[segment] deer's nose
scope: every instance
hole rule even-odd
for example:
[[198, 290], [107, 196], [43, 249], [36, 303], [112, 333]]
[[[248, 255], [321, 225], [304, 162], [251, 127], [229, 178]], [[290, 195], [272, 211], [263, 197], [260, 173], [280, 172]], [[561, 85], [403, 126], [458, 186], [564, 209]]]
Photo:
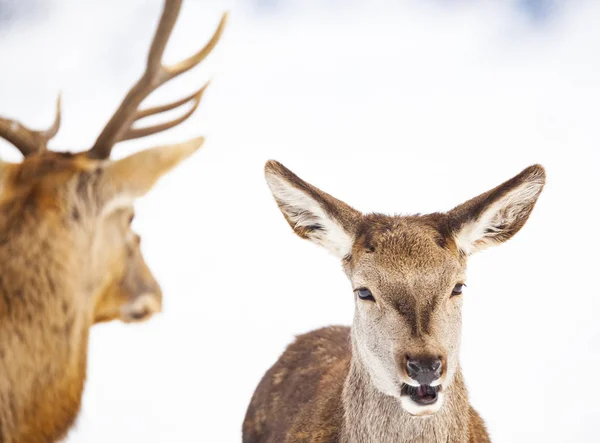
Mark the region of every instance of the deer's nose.
[[408, 357], [406, 364], [407, 375], [412, 379], [423, 385], [429, 385], [434, 381], [440, 378], [442, 369], [442, 361], [438, 358], [412, 358]]

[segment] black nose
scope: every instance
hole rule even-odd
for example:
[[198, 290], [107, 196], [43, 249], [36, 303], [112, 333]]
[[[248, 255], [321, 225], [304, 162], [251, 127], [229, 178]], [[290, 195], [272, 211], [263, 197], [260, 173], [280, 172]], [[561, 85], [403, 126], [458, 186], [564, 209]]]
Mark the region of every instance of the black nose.
[[442, 361], [438, 358], [417, 358], [413, 359], [408, 357], [406, 365], [407, 375], [412, 379], [423, 385], [429, 385], [434, 381], [440, 378], [442, 367]]

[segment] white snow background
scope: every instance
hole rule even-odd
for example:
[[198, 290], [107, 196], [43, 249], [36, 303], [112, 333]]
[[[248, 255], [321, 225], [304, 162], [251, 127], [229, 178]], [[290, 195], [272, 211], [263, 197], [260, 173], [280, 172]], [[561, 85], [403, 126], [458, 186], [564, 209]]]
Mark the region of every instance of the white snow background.
[[[598, 442], [600, 341], [599, 236], [600, 123], [600, 3], [593, 1], [556, 2], [557, 13], [542, 20], [518, 12], [513, 2], [461, 1], [296, 1], [285, 4], [187, 0], [166, 53], [168, 63], [188, 55], [206, 43], [225, 8], [232, 14], [221, 44], [204, 64], [150, 97], [153, 104], [184, 96], [210, 78], [214, 79], [196, 115], [176, 129], [144, 140], [117, 145], [115, 158], [146, 147], [206, 134], [206, 147], [164, 179], [138, 204], [134, 228], [142, 235], [145, 257], [164, 290], [164, 312], [143, 325], [106, 324], [94, 327], [89, 346], [89, 369], [82, 413], [67, 442], [241, 442], [241, 424], [254, 387], [295, 335], [329, 324], [350, 324], [353, 311], [353, 293], [334, 257], [294, 235], [276, 207], [262, 177], [264, 161], [277, 158], [306, 180], [363, 211], [409, 213], [445, 210], [499, 184], [535, 162], [547, 167], [548, 183], [526, 227], [510, 242], [471, 258], [464, 308], [462, 363], [473, 404], [485, 419], [494, 442]], [[63, 91], [63, 126], [50, 147], [74, 151], [89, 147], [125, 93], [140, 74], [162, 4], [160, 0], [97, 1], [53, 0], [37, 5], [42, 9], [25, 20], [0, 23], [0, 113], [38, 129], [51, 123], [56, 93]], [[16, 150], [2, 141], [0, 156], [18, 161]]]

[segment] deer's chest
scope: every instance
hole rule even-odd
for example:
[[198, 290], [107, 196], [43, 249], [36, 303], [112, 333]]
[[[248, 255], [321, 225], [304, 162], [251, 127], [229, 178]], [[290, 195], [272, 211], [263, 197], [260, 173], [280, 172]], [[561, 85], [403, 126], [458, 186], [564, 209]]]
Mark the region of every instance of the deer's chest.
[[461, 425], [460, 420], [455, 419], [442, 412], [428, 418], [422, 418], [410, 416], [401, 410], [400, 405], [395, 403], [393, 398], [388, 401], [371, 403], [368, 399], [360, 405], [355, 405], [352, 411], [347, 413], [345, 417], [344, 430], [340, 443], [366, 443], [370, 442], [385, 443], [468, 443], [468, 424]]

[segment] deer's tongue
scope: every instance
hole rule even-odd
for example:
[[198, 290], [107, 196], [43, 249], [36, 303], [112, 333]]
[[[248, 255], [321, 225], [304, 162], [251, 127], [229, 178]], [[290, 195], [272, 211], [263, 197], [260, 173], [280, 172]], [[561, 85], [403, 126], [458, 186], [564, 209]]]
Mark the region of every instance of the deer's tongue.
[[429, 404], [434, 403], [437, 399], [437, 388], [427, 385], [421, 385], [412, 393], [411, 397], [414, 401], [420, 404]]
[[431, 387], [427, 385], [421, 385], [418, 387], [417, 394], [419, 398], [423, 398], [429, 395], [430, 393], [433, 394], [435, 393]]
[[410, 397], [415, 403], [422, 405], [429, 405], [435, 403], [438, 399], [438, 394], [441, 390], [441, 386], [420, 385], [416, 387], [409, 385], [405, 384], [402, 388], [402, 395], [406, 395]]

